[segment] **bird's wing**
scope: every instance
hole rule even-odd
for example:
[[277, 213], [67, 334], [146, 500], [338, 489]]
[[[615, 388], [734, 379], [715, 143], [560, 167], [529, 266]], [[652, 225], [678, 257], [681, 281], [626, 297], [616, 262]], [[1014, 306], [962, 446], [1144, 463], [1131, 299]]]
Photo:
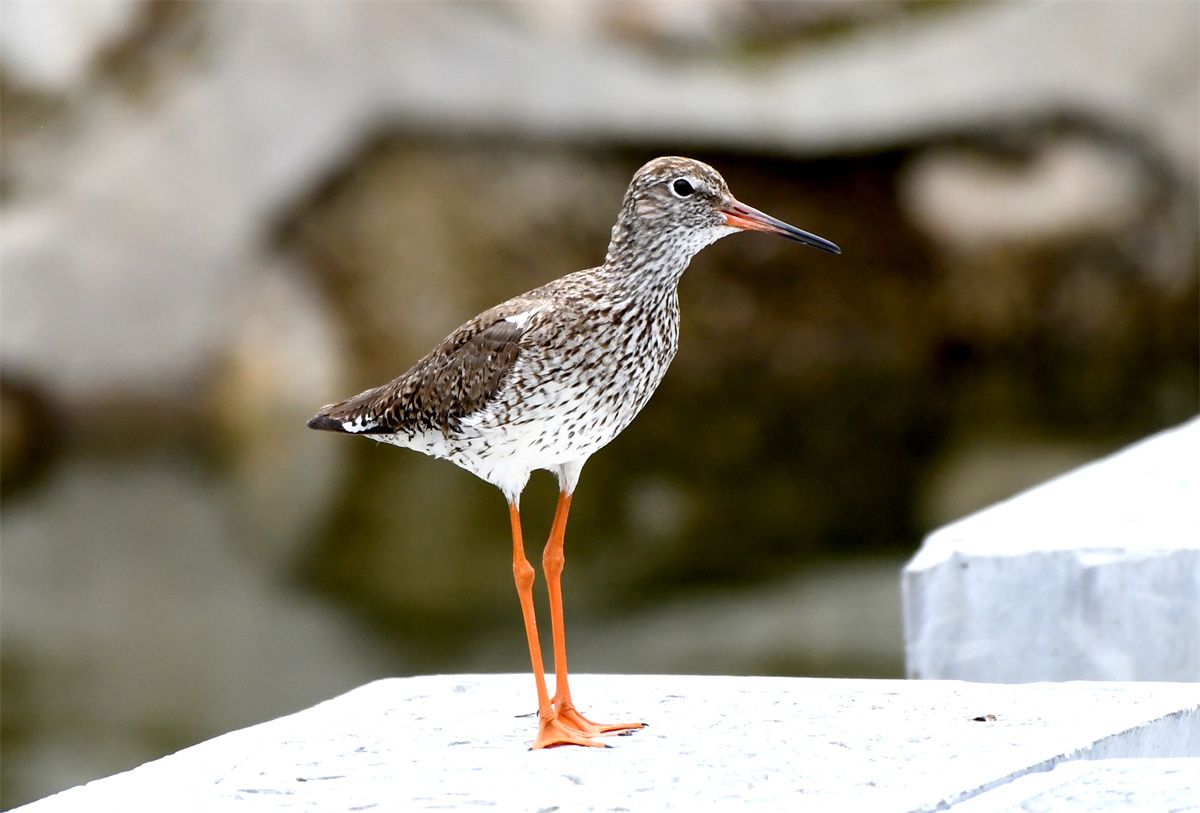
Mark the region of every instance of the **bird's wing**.
[[512, 303], [486, 312], [460, 327], [408, 371], [391, 382], [340, 402], [325, 406], [308, 424], [310, 428], [357, 434], [386, 434], [437, 431], [448, 433], [458, 429], [463, 418], [486, 407], [495, 397], [520, 354], [520, 340], [528, 326], [529, 306]]

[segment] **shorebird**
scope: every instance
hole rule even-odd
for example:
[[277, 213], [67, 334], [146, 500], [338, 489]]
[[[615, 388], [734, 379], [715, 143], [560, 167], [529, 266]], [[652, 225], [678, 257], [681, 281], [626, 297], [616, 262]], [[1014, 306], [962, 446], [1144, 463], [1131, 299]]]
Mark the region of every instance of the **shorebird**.
[[[481, 313], [452, 332], [443, 342], [394, 381], [322, 408], [307, 424], [310, 428], [369, 437], [451, 461], [499, 488], [507, 500], [513, 547], [513, 569], [537, 691], [539, 727], [532, 749], [563, 745], [604, 746], [595, 737], [642, 728], [642, 723], [597, 724], [581, 715], [573, 703], [568, 680], [561, 584], [565, 530], [572, 498], [585, 462], [626, 428], [651, 398], [677, 351], [679, 328], [678, 284], [693, 255], [716, 240], [744, 229], [767, 232], [839, 255], [839, 246], [736, 201], [718, 172], [702, 162], [680, 157], [661, 157], [637, 170], [625, 195], [604, 261], [597, 267], [566, 275]], [[548, 695], [532, 596], [535, 573], [524, 553], [519, 507], [520, 495], [534, 469], [555, 473], [559, 487], [557, 507], [542, 561], [549, 595], [556, 692]]]

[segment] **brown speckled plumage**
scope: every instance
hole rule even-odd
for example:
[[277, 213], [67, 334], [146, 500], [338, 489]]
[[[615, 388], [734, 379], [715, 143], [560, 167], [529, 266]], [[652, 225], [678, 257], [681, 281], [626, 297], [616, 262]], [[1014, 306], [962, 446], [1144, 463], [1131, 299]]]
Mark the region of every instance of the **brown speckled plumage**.
[[368, 390], [352, 398], [326, 407], [310, 424], [315, 428], [344, 431], [343, 422], [368, 424], [356, 433], [378, 435], [438, 431], [446, 437], [461, 430], [461, 419], [485, 407], [499, 390], [504, 378], [517, 359], [522, 331], [516, 324], [505, 321], [500, 308], [494, 308], [459, 328], [402, 376], [385, 385]]
[[[677, 285], [692, 256], [715, 240], [749, 226], [730, 223], [730, 216], [753, 211], [735, 202], [721, 176], [709, 166], [686, 158], [670, 157], [653, 160], [635, 173], [621, 209], [603, 265], [557, 279], [482, 313], [453, 332], [429, 354], [392, 382], [323, 408], [308, 424], [313, 428], [360, 434], [448, 459], [495, 484], [515, 503], [533, 469], [554, 470], [567, 494], [574, 490], [580, 468], [589, 456], [614, 438], [639, 413], [658, 385], [677, 349], [679, 320]], [[683, 197], [674, 190], [682, 179], [693, 192]]]

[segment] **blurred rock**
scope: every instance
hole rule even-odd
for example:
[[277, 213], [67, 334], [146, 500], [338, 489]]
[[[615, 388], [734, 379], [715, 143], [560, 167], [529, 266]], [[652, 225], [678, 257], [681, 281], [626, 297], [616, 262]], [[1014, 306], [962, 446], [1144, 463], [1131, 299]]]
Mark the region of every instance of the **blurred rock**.
[[177, 451], [126, 455], [119, 460], [73, 458], [58, 466], [38, 491], [4, 507], [3, 617], [5, 721], [5, 803], [10, 805], [132, 766], [201, 739], [297, 709], [365, 681], [395, 671], [395, 652], [329, 607], [290, 586], [276, 563], [260, 563], [243, 548], [248, 543], [221, 478], [207, 477], [195, 461]]
[[229, 496], [240, 508], [236, 513], [245, 526], [238, 531], [255, 552], [277, 567], [285, 568], [297, 558], [299, 545], [325, 517], [344, 472], [347, 447], [305, 429], [305, 423], [320, 404], [321, 394], [338, 392], [350, 386], [344, 380], [344, 347], [326, 303], [309, 279], [281, 256], [258, 265], [244, 280], [237, 313], [227, 339], [227, 349], [212, 376], [215, 385], [206, 393], [206, 414], [215, 416], [222, 448], [229, 462]]
[[105, 0], [101, 2], [35, 2], [31, 0], [13, 0], [5, 3], [4, 24], [0, 28], [0, 68], [16, 82], [43, 92], [63, 93], [82, 83], [98, 53], [121, 37], [132, 25], [142, 5], [141, 0]]
[[[451, 144], [381, 138], [373, 141], [285, 215], [279, 241], [295, 248], [314, 274], [324, 295], [337, 309], [353, 349], [356, 369], [348, 386], [356, 392], [378, 383], [373, 377], [398, 375], [460, 323], [480, 310], [571, 270], [602, 262], [609, 228], [624, 189], [626, 170], [609, 159], [569, 150], [520, 145], [502, 149], [488, 144]], [[327, 401], [347, 394], [330, 392]]]
[[[566, 595], [571, 663], [573, 670], [653, 674], [710, 674], [896, 676], [902, 674], [902, 632], [897, 611], [899, 595], [898, 560], [816, 564], [795, 575], [785, 575], [747, 589], [708, 590], [664, 601], [645, 611], [619, 615], [596, 609], [603, 601], [580, 601], [575, 586], [590, 578], [573, 566], [568, 555], [567, 577], [572, 588]], [[519, 670], [523, 653], [518, 639], [508, 641], [495, 634], [477, 642], [466, 662], [473, 669], [489, 670], [501, 663]]]
[[710, 51], [721, 42], [727, 40], [729, 27], [722, 24], [744, 16], [745, 5], [741, 3], [697, 2], [675, 4], [636, 1], [617, 4], [572, 3], [511, 3], [506, 10], [530, 27], [537, 35], [586, 43], [595, 42], [598, 37], [643, 44], [659, 53], [694, 54]]
[[909, 168], [902, 190], [916, 223], [935, 240], [958, 252], [1003, 247], [1027, 248], [1032, 245], [1102, 237], [1124, 229], [1131, 229], [1143, 218], [1151, 196], [1150, 182], [1131, 153], [1078, 138], [1049, 141], [1038, 146], [1028, 160], [1004, 160], [963, 149], [948, 148], [924, 152]]
[[[1196, 25], [1188, 4], [997, 5], [866, 32], [796, 56], [783, 51], [748, 74], [694, 62], [684, 70], [637, 58], [601, 37], [562, 43], [478, 6], [301, 5], [283, 14], [274, 6], [227, 4], [204, 7], [207, 54], [178, 76], [158, 107], [136, 108], [114, 98], [101, 103], [67, 142], [46, 137], [55, 161], [38, 160], [35, 148], [21, 153], [47, 174], [17, 186], [40, 191], [9, 202], [3, 246], [5, 281], [0, 358], [63, 397], [75, 398], [111, 389], [176, 394], [221, 351], [235, 299], [236, 277], [273, 214], [305, 192], [384, 120], [461, 132], [516, 132], [526, 137], [719, 145], [809, 155], [892, 147], [1007, 119], [1035, 118], [1063, 106], [1128, 133], [1193, 181], [1196, 174]], [[54, 16], [30, 5], [30, 23], [53, 25]]]
[[54, 424], [57, 418], [51, 405], [44, 396], [27, 382], [7, 373], [0, 377], [0, 484], [6, 497], [11, 496], [13, 487], [22, 483], [47, 461], [56, 439]]
[[922, 527], [933, 528], [945, 525], [1082, 465], [1098, 456], [1103, 450], [1093, 445], [1069, 444], [1057, 438], [1032, 438], [972, 437], [967, 443], [949, 443], [929, 473], [921, 499], [920, 513]]

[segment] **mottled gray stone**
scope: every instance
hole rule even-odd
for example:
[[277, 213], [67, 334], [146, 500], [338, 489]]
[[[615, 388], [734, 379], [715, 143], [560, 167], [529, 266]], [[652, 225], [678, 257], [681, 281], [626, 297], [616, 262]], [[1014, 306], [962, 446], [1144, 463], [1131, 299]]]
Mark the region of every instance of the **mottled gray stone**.
[[1063, 760], [1082, 758], [1200, 756], [1200, 687], [1188, 684], [1087, 684], [1005, 686], [961, 683], [737, 677], [578, 675], [573, 682], [576, 696], [598, 720], [644, 719], [651, 727], [627, 737], [613, 737], [611, 749], [526, 750], [535, 730], [532, 679], [526, 675], [417, 677], [376, 682], [302, 712], [220, 737], [120, 775], [91, 783], [22, 808], [27, 813], [81, 810], [391, 810], [492, 808], [502, 810], [629, 810], [784, 809], [906, 811], [938, 809]]

